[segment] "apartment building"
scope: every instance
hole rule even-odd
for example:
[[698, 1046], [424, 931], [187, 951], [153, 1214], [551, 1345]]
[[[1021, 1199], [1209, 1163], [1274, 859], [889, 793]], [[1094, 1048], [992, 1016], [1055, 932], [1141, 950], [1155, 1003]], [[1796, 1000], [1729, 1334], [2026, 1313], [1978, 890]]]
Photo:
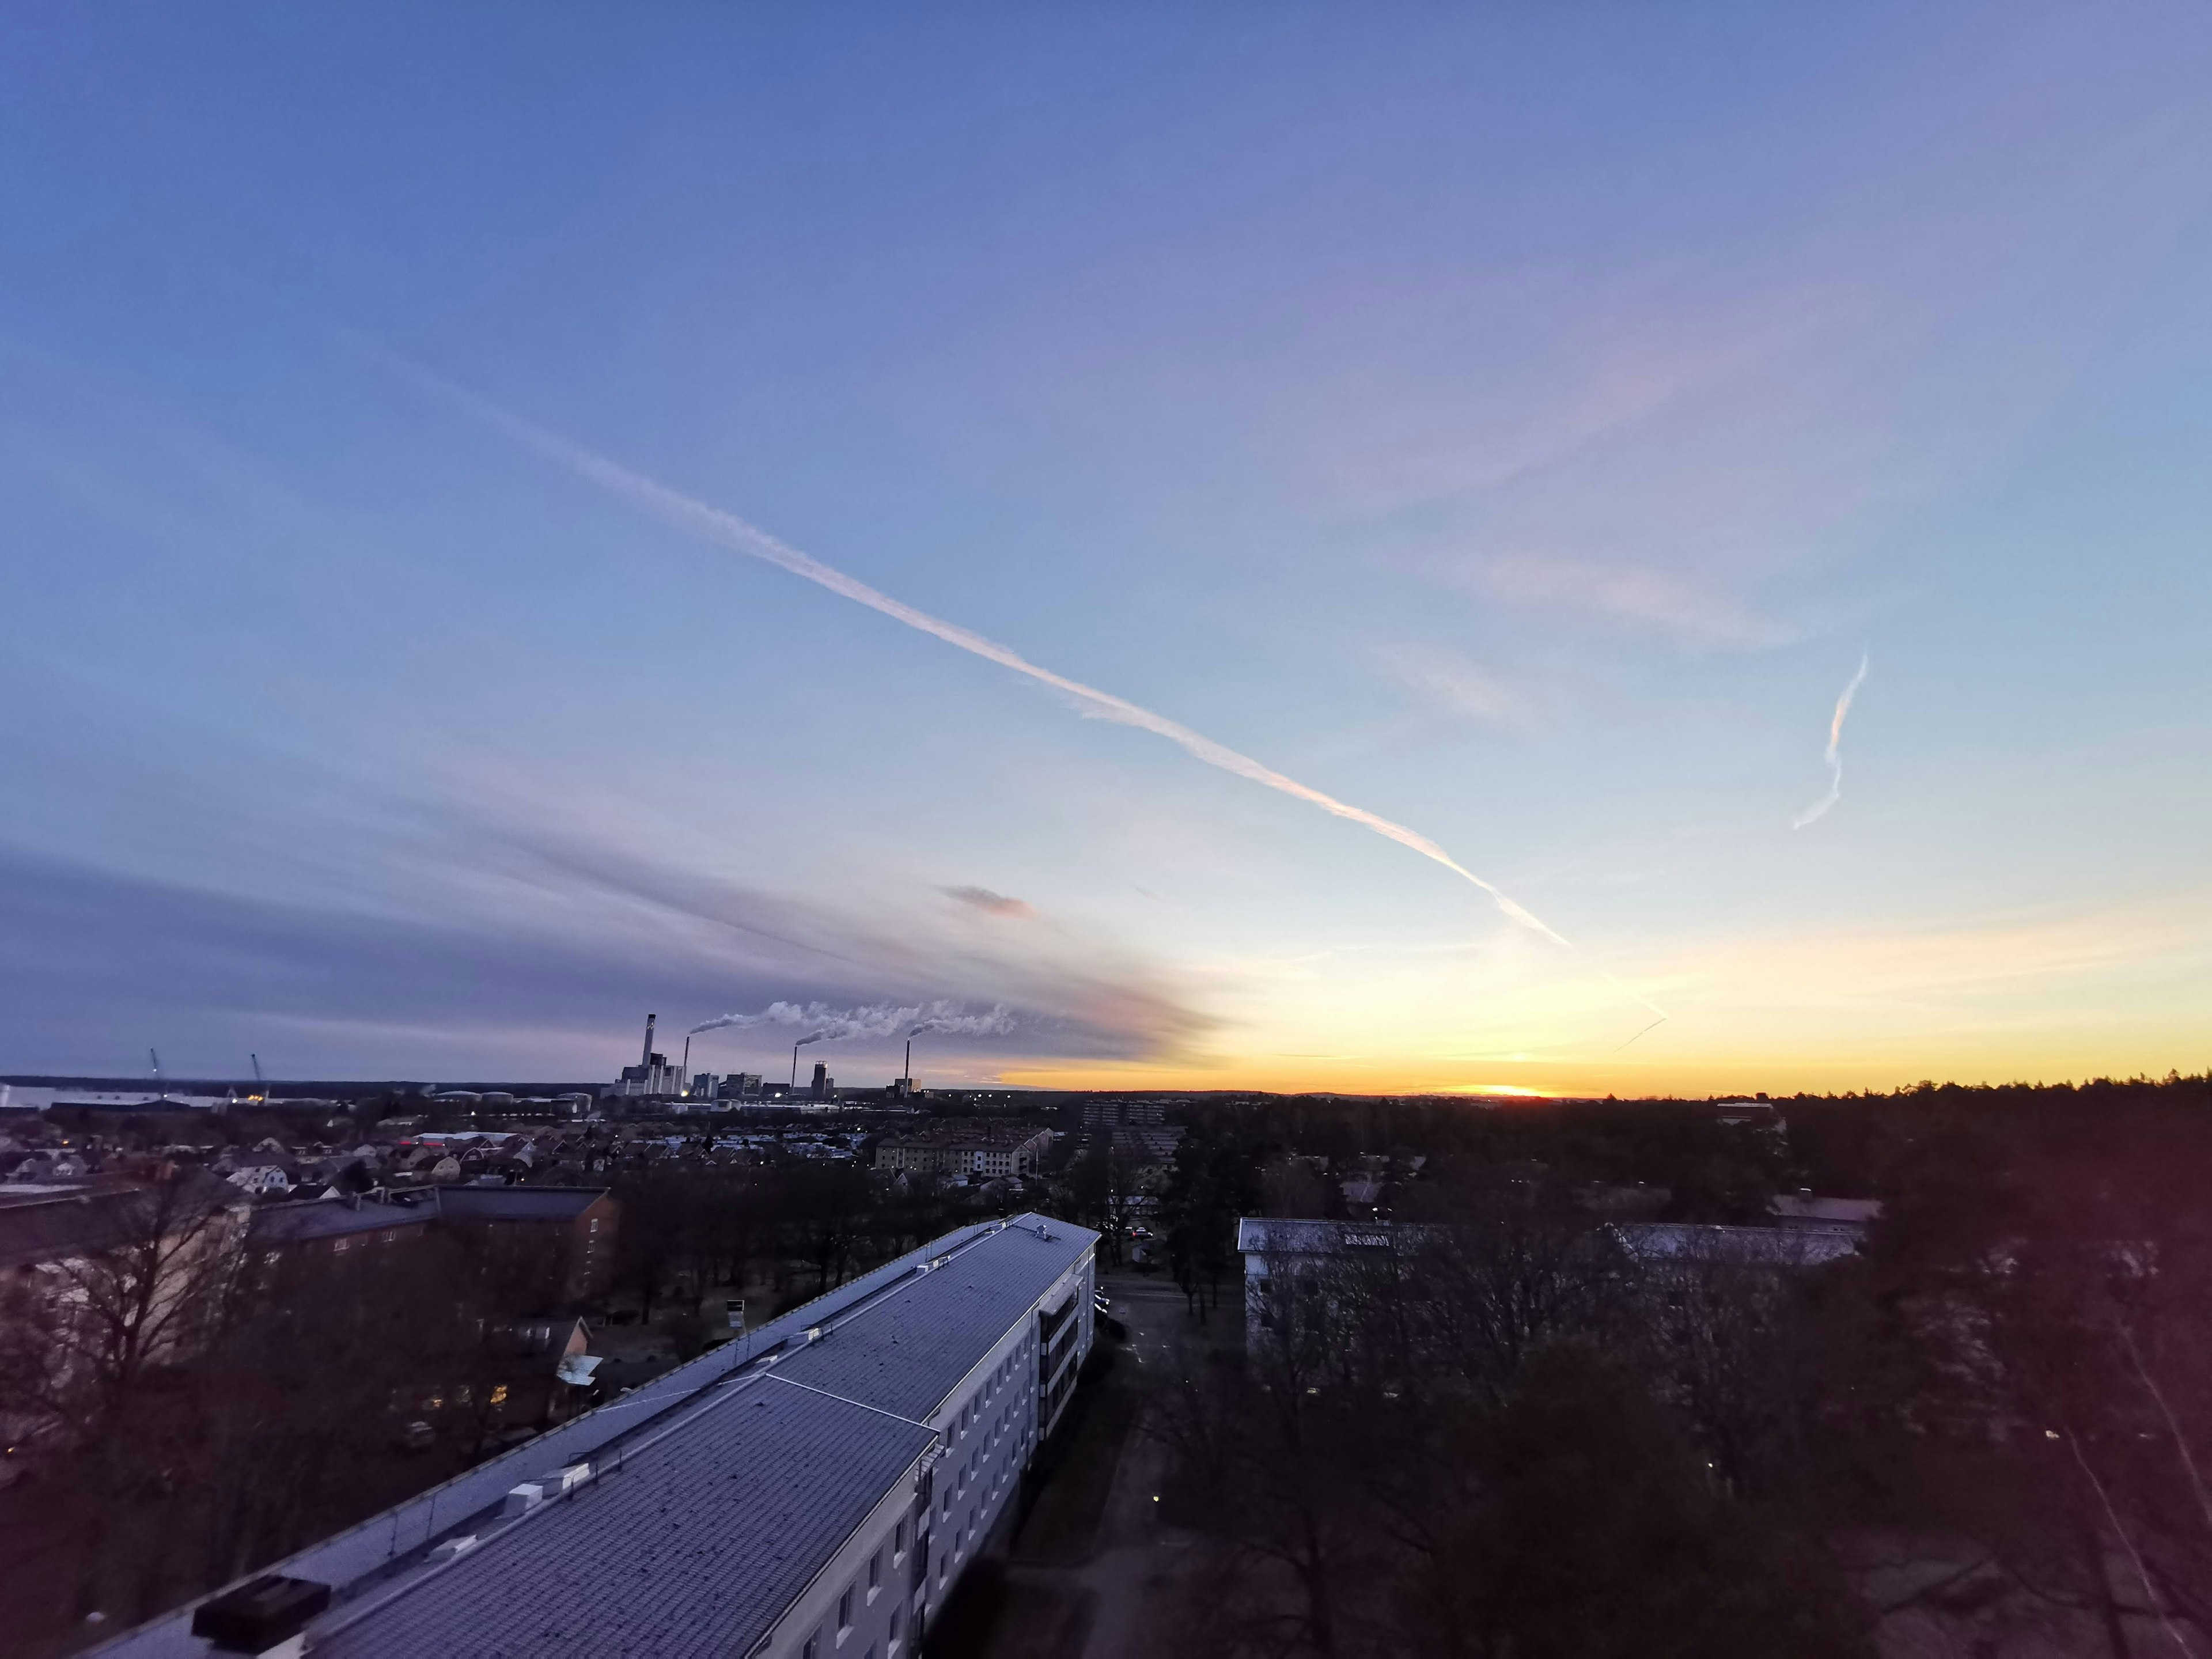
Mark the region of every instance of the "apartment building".
[[910, 1133], [886, 1138], [878, 1146], [876, 1168], [916, 1172], [1006, 1176], [1034, 1173], [1052, 1145], [1051, 1131], [1024, 1125], [980, 1121], [954, 1121], [929, 1126]]
[[1096, 1233], [1027, 1214], [951, 1233], [660, 1379], [202, 1602], [122, 1636], [98, 1651], [118, 1659], [198, 1659], [212, 1653], [313, 1651], [323, 1659], [494, 1659], [495, 1656], [711, 1655], [781, 1659], [912, 1659], [933, 1617], [978, 1558], [1004, 1543], [1024, 1469], [1066, 1407], [1092, 1335]]

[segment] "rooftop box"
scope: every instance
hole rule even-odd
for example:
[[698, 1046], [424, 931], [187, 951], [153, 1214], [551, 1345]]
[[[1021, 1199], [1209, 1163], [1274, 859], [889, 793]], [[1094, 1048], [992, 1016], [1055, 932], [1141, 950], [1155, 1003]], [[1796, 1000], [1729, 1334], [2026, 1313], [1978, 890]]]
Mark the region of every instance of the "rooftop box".
[[261, 1654], [300, 1633], [309, 1620], [327, 1608], [331, 1600], [331, 1588], [321, 1583], [271, 1574], [261, 1577], [200, 1605], [194, 1613], [191, 1632], [224, 1652]]

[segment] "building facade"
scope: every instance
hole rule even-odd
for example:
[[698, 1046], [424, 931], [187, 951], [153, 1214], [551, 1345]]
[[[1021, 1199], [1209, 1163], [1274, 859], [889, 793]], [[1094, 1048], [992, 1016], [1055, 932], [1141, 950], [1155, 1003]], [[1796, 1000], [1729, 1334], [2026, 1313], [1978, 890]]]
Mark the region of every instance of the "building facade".
[[997, 1177], [1035, 1173], [1052, 1143], [1051, 1131], [1026, 1126], [977, 1121], [934, 1124], [916, 1131], [886, 1138], [878, 1145], [876, 1168], [921, 1173], [977, 1175]]

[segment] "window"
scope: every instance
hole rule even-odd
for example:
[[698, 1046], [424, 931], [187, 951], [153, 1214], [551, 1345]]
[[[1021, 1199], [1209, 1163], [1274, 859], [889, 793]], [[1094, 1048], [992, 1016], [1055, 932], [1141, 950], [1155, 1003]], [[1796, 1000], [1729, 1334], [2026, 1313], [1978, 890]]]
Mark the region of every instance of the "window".
[[890, 1649], [896, 1651], [902, 1636], [903, 1621], [902, 1608], [894, 1606], [890, 1614], [888, 1632]]
[[809, 1637], [803, 1644], [801, 1650], [801, 1659], [819, 1659], [820, 1641], [818, 1634]]
[[882, 1585], [883, 1553], [879, 1551], [869, 1559], [867, 1572], [867, 1588], [872, 1599]]
[[840, 1596], [837, 1611], [837, 1625], [840, 1636], [852, 1628], [854, 1592], [853, 1587], [848, 1586]]
[[892, 1548], [894, 1562], [902, 1558], [906, 1552], [908, 1537], [908, 1522], [902, 1517], [896, 1523]]

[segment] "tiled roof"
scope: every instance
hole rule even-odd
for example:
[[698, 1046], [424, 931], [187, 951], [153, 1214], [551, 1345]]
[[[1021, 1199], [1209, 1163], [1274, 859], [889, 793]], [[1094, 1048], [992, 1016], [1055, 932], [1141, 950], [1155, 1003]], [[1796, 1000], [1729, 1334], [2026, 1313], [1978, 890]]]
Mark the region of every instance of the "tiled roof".
[[322, 1625], [314, 1651], [332, 1659], [520, 1659], [522, 1656], [653, 1656], [659, 1659], [745, 1654], [934, 1439], [926, 1428], [775, 1381], [772, 1376], [741, 1379], [662, 1445], [484, 1537], [480, 1547], [378, 1606], [373, 1597]]
[[854, 1316], [828, 1328], [823, 1340], [784, 1361], [781, 1375], [903, 1416], [924, 1418], [949, 1397], [988, 1350], [1086, 1249], [1097, 1235], [1056, 1222], [1045, 1224], [1051, 1238], [1038, 1237], [1034, 1218], [987, 1239], [931, 1273], [910, 1279]]

